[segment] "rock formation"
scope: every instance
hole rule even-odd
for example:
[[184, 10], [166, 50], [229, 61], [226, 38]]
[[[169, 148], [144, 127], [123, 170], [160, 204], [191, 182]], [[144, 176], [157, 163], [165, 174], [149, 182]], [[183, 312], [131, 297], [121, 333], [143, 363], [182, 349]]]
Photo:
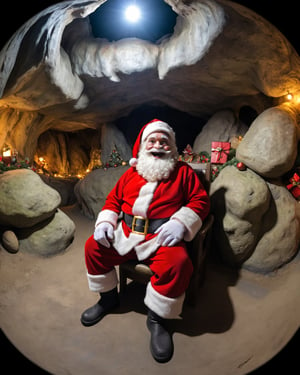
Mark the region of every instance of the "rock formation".
[[97, 169], [88, 174], [85, 178], [77, 182], [75, 186], [75, 194], [79, 205], [84, 215], [94, 220], [96, 219], [99, 212], [103, 206], [105, 202], [106, 197], [111, 190], [114, 186], [117, 181], [125, 171], [125, 170], [129, 168], [120, 166], [116, 168], [110, 168], [109, 170], [101, 169]]
[[0, 174], [0, 221], [1, 245], [10, 252], [25, 251], [38, 255], [48, 256], [56, 254], [66, 249], [73, 240], [75, 231], [75, 226], [72, 220], [58, 208], [61, 202], [61, 198], [58, 192], [44, 183], [40, 177], [34, 172], [28, 169], [17, 169]]
[[297, 124], [294, 113], [283, 105], [267, 109], [255, 119], [237, 147], [236, 157], [248, 167], [245, 171], [240, 171], [236, 168], [228, 166], [222, 170], [220, 174], [212, 184], [210, 193], [216, 220], [214, 230], [215, 243], [224, 261], [231, 265], [240, 265], [259, 272], [269, 272], [278, 268], [293, 258], [299, 249], [300, 235], [300, 223], [296, 207], [300, 205], [284, 186], [282, 177], [293, 167], [297, 153]]
[[[189, 121], [174, 120], [171, 124], [180, 138], [182, 134], [191, 134], [190, 142], [199, 151], [209, 150], [207, 135], [226, 142], [236, 132], [244, 137], [237, 150], [237, 156], [247, 167], [245, 172], [226, 167], [212, 185], [212, 198], [217, 209], [216, 229], [223, 241], [220, 252], [230, 264], [243, 264], [250, 268], [264, 272], [274, 269], [292, 258], [299, 246], [299, 205], [283, 185], [283, 175], [293, 169], [300, 137], [299, 115], [300, 81], [300, 58], [290, 43], [274, 26], [247, 8], [226, 0], [165, 0], [177, 15], [176, 24], [172, 33], [155, 42], [134, 38], [126, 38], [113, 42], [94, 36], [89, 17], [104, 4], [104, 0], [73, 0], [56, 4], [35, 15], [15, 33], [0, 52], [0, 149], [7, 145], [16, 150], [19, 158], [28, 157], [31, 163], [43, 156], [48, 164], [50, 172], [73, 177], [92, 166], [92, 155], [100, 155], [105, 159], [115, 145], [127, 160], [136, 134], [130, 129], [119, 129], [117, 125], [121, 118], [126, 121], [135, 110], [151, 105], [154, 109], [173, 108], [200, 121], [196, 132]], [[105, 194], [107, 187], [100, 193], [94, 191], [95, 178], [111, 176], [111, 183], [118, 171], [97, 171], [79, 182], [75, 192], [85, 214], [93, 218], [96, 208], [88, 198]], [[251, 108], [258, 117], [246, 125], [241, 118], [241, 110], [246, 107]], [[270, 232], [274, 234], [273, 254], [267, 253], [266, 244], [270, 242]], [[14, 241], [9, 232], [3, 238], [14, 247]], [[7, 212], [2, 213], [3, 227], [11, 222], [6, 222]], [[53, 206], [50, 217], [61, 216]], [[283, 224], [283, 217], [288, 217], [289, 226]], [[83, 187], [91, 192], [86, 196]], [[137, 119], [138, 127], [144, 125]]]
[[[101, 130], [104, 124], [114, 123], [121, 117], [127, 116], [135, 109], [147, 103], [174, 108], [202, 119], [210, 117], [220, 110], [228, 108], [237, 113], [244, 105], [251, 106], [258, 113], [282, 100], [290, 92], [296, 99], [299, 88], [300, 66], [299, 57], [291, 45], [275, 27], [249, 9], [225, 0], [181, 1], [167, 1], [177, 14], [177, 23], [172, 34], [155, 43], [142, 40], [123, 39], [114, 43], [102, 40], [93, 36], [89, 16], [105, 2], [82, 0], [55, 4], [36, 15], [21, 27], [7, 43], [0, 53], [1, 74], [0, 79], [0, 119], [6, 131], [0, 133], [0, 146], [6, 143], [17, 149], [20, 157], [29, 157], [32, 161], [38, 147], [40, 137], [50, 129], [62, 132], [75, 132], [89, 128]], [[117, 57], [125, 51], [124, 58]], [[291, 104], [297, 108], [296, 100]], [[139, 63], [142, 55], [144, 64]]]
[[299, 140], [297, 136], [297, 122], [294, 113], [284, 106], [270, 108], [265, 111], [254, 121], [237, 150], [237, 158], [259, 174], [268, 178], [277, 178], [288, 172], [294, 165], [297, 153], [297, 145]]
[[61, 200], [59, 193], [45, 184], [37, 174], [27, 169], [18, 169], [16, 170], [8, 171], [0, 175], [0, 225], [11, 225], [18, 228], [26, 227], [30, 227], [53, 216], [57, 208], [60, 204]]

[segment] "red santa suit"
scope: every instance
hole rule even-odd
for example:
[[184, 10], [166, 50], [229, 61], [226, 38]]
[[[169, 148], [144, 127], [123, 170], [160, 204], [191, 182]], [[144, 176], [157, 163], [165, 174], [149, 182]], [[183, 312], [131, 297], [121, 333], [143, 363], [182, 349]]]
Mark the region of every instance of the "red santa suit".
[[[90, 290], [98, 292], [106, 292], [116, 287], [118, 280], [114, 266], [131, 259], [138, 259], [144, 261], [154, 273], [147, 287], [145, 301], [146, 306], [163, 318], [176, 318], [181, 312], [186, 290], [192, 273], [193, 268], [186, 249], [185, 241], [191, 241], [201, 227], [202, 222], [209, 212], [209, 198], [198, 177], [191, 167], [186, 163], [178, 161], [168, 179], [154, 182], [147, 181], [137, 172], [135, 167], [129, 168], [121, 177], [107, 197], [106, 201], [96, 220], [96, 226], [102, 222], [110, 222], [114, 228], [114, 237], [111, 248], [107, 248], [96, 242], [92, 236], [87, 240], [85, 248], [87, 273]], [[124, 214], [146, 218], [150, 221], [160, 219], [176, 219], [183, 223], [186, 229], [184, 239], [174, 246], [160, 246], [157, 242], [157, 233], [142, 234], [133, 232], [123, 219]]]

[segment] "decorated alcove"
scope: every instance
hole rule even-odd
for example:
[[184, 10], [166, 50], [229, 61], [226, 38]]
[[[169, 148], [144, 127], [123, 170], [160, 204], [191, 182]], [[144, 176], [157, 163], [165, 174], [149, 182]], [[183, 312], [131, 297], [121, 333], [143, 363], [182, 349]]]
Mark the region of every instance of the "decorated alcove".
[[[105, 1], [75, 0], [62, 2], [49, 7], [28, 20], [8, 41], [0, 53], [0, 148], [2, 155], [0, 182], [0, 222], [2, 246], [11, 252], [28, 252], [38, 255], [54, 255], [68, 249], [75, 235], [75, 224], [61, 208], [77, 203], [85, 217], [94, 220], [108, 192], [127, 166], [134, 140], [141, 126], [154, 117], [167, 121], [176, 131], [179, 151], [182, 155], [189, 144], [196, 159], [202, 153], [211, 156], [211, 142], [228, 142], [236, 155], [223, 164], [211, 165], [218, 168], [218, 177], [212, 176], [210, 193], [215, 221], [213, 232], [215, 253], [225, 264], [265, 274], [279, 269], [293, 260], [299, 251], [300, 231], [300, 208], [297, 196], [299, 169], [300, 58], [291, 44], [273, 25], [254, 12], [234, 2], [223, 0], [183, 1], [165, 0], [173, 21], [171, 30], [151, 41], [134, 37], [111, 40], [98, 34], [93, 24]], [[238, 161], [243, 164], [244, 168], [237, 168]]]

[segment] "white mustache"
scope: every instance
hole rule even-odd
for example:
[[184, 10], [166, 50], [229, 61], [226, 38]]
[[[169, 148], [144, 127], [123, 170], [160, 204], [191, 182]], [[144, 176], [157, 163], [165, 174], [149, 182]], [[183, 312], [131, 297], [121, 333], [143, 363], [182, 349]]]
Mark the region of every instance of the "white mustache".
[[154, 148], [150, 148], [152, 149], [147, 150], [147, 153], [151, 153], [153, 152], [166, 154], [170, 154], [171, 152], [171, 150], [167, 150]]

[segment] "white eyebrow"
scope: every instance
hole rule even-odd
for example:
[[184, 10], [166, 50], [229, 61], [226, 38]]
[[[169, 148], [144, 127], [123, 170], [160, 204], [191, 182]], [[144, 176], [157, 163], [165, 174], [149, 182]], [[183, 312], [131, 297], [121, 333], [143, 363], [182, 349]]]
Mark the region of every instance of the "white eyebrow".
[[164, 133], [161, 137], [161, 138], [168, 139], [170, 138], [165, 134]]
[[[162, 134], [161, 137], [163, 139], [167, 139], [168, 141], [169, 137], [165, 134]], [[148, 140], [153, 139], [153, 138], [156, 139], [156, 137], [150, 134], [148, 138]]]

